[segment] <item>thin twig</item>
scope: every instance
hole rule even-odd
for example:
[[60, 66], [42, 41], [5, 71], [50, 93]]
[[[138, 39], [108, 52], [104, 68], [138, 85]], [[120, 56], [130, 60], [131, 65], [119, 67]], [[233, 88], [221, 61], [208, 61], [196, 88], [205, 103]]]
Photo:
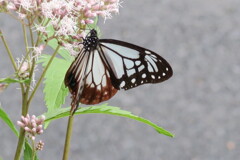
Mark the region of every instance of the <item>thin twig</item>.
[[12, 52], [10, 50], [4, 37], [1, 30], [0, 31], [0, 35], [6, 49], [9, 57], [13, 66], [15, 71], [19, 70], [17, 68], [17, 66], [12, 55]]
[[43, 79], [45, 75], [47, 70], [52, 62], [58, 51], [60, 47], [60, 45], [58, 45], [54, 53], [51, 57], [48, 63], [44, 69], [43, 74], [42, 72], [41, 76], [38, 81], [32, 93], [29, 98], [28, 102], [28, 106], [29, 105], [36, 91], [40, 85], [42, 80]]

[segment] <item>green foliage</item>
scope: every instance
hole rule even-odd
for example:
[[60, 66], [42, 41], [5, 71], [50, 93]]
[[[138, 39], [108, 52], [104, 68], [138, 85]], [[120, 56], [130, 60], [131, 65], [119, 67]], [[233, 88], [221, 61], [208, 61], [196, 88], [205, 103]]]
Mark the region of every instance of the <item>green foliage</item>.
[[[65, 98], [68, 94], [68, 90], [65, 86], [64, 81], [65, 74], [71, 63], [71, 62], [64, 59], [57, 58], [55, 57], [48, 69], [46, 73], [44, 78], [45, 78], [44, 84], [46, 85], [44, 87], [45, 101], [49, 112], [58, 108], [63, 104], [65, 103]], [[45, 67], [49, 60], [51, 56], [47, 55], [42, 55], [40, 59], [39, 58], [39, 63], [42, 63], [43, 67]]]
[[23, 83], [30, 84], [31, 79], [30, 81], [30, 79], [21, 80], [9, 78], [2, 78], [1, 80], [0, 78], [0, 83], [4, 83], [8, 84], [15, 83]]
[[9, 127], [18, 138], [19, 134], [19, 133], [14, 124], [8, 116], [6, 112], [0, 107], [0, 117]]
[[[27, 141], [25, 142], [24, 153], [24, 160], [32, 160], [33, 158], [33, 151], [29, 143]], [[39, 160], [36, 154], [35, 153], [35, 157], [34, 160]]]
[[[105, 104], [104, 104], [100, 106], [85, 107], [79, 108], [75, 113], [75, 115], [82, 114], [91, 114], [95, 113], [106, 114], [114, 115], [118, 116], [125, 117], [144, 123], [150, 126], [156, 130], [159, 133], [167, 136], [174, 137], [174, 135], [173, 134], [148, 120], [138, 116], [132, 114], [131, 112], [123, 110], [117, 107], [108, 106]], [[70, 114], [69, 112], [70, 108], [63, 108], [59, 109], [54, 111], [55, 112], [50, 112], [45, 114], [46, 118], [45, 122], [49, 122], [55, 119], [57, 119], [69, 116]]]

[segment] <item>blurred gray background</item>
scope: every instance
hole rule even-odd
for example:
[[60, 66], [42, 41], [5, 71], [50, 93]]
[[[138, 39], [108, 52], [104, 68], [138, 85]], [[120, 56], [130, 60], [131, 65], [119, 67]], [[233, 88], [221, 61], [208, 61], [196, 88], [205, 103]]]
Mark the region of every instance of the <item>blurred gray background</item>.
[[[124, 0], [119, 15], [113, 16], [113, 20], [107, 20], [105, 24], [101, 24], [102, 37], [122, 40], [143, 46], [155, 51], [168, 60], [172, 66], [174, 74], [170, 80], [157, 85], [146, 85], [127, 91], [121, 91], [109, 101], [110, 105], [121, 107], [143, 117], [147, 118], [175, 134], [176, 138], [170, 138], [159, 134], [150, 127], [129, 119], [107, 115], [82, 115], [75, 118], [75, 125], [72, 139], [70, 159], [75, 160], [194, 160], [235, 160], [240, 159], [240, 53], [240, 0], [234, 0], [142, 0], [134, 1]], [[40, 138], [45, 142], [44, 150], [40, 152], [40, 159], [49, 160], [59, 160], [62, 156], [67, 119], [62, 119], [53, 122]], [[0, 27], [7, 36], [7, 39], [14, 54], [20, 56], [24, 52], [21, 26], [12, 19], [0, 14]], [[15, 122], [20, 118], [20, 107], [21, 101], [20, 90], [16, 90], [17, 85], [12, 85], [4, 92], [0, 94], [0, 101], [3, 107]], [[5, 160], [13, 159], [17, 141], [16, 137], [4, 123], [0, 120], [0, 156]], [[0, 78], [13, 73], [13, 69], [8, 67], [10, 63], [1, 41]], [[43, 94], [40, 90], [34, 100], [30, 113], [38, 115], [46, 111], [43, 99]]]

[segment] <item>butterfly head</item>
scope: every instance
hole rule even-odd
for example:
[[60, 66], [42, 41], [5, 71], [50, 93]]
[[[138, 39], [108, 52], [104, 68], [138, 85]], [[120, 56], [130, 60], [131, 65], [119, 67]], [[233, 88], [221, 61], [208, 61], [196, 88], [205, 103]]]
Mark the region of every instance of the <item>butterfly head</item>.
[[85, 50], [88, 51], [95, 50], [97, 48], [98, 42], [97, 31], [93, 29], [92, 29], [83, 41], [83, 45]]
[[90, 32], [90, 37], [97, 37], [97, 31], [95, 29], [91, 29]]

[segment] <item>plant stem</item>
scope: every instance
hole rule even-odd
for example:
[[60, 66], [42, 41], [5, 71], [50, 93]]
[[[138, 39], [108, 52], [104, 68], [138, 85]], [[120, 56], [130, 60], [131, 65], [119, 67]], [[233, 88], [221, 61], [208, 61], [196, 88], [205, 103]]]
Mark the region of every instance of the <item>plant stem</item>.
[[28, 53], [28, 49], [29, 49], [27, 37], [26, 28], [24, 24], [22, 24], [23, 31], [24, 39], [25, 47], [26, 53]]
[[72, 133], [72, 129], [74, 117], [74, 115], [70, 115], [68, 119], [67, 134], [66, 132], [65, 142], [63, 156], [62, 160], [68, 160], [68, 158], [70, 146], [71, 137]]
[[35, 160], [36, 152], [35, 144], [34, 140], [30, 140], [32, 141], [32, 160]]
[[[31, 27], [29, 27], [30, 36], [31, 40], [30, 38], [31, 42], [32, 47], [34, 47], [34, 42], [33, 31]], [[30, 16], [28, 19], [29, 25], [31, 22], [30, 18], [31, 18]], [[30, 24], [30, 26], [31, 26], [31, 25]]]
[[[12, 52], [11, 52], [5, 39], [1, 30], [0, 31], [0, 36], [2, 40], [7, 51], [8, 55], [10, 59], [14, 69], [16, 73], [18, 73], [18, 69], [16, 64], [12, 55]], [[24, 85], [20, 83], [22, 95], [23, 97], [24, 91]], [[18, 78], [18, 74], [16, 74], [17, 76]]]
[[[23, 84], [21, 87], [22, 87], [22, 115], [25, 116], [28, 112], [29, 105], [28, 104], [28, 97], [29, 93], [30, 85], [26, 86], [26, 90], [24, 90]], [[18, 141], [17, 148], [15, 154], [14, 160], [20, 160], [21, 153], [25, 138], [25, 132], [23, 128], [21, 128], [20, 131], [20, 133]], [[22, 25], [23, 29], [24, 36], [24, 40], [26, 49], [26, 53], [27, 55], [29, 51], [28, 48], [28, 42], [27, 38], [26, 29], [24, 25]], [[32, 74], [30, 74], [30, 79], [32, 78]], [[16, 72], [17, 70], [17, 66], [15, 70]], [[29, 55], [28, 58], [29, 60]]]
[[60, 47], [60, 45], [58, 45], [56, 49], [55, 50], [55, 51], [51, 57], [48, 63], [44, 69], [42, 74], [41, 75], [41, 76], [38, 81], [32, 93], [29, 98], [28, 103], [28, 107], [36, 91], [40, 85], [42, 80], [43, 79], [45, 75], [47, 70], [52, 62], [58, 51]]
[[[36, 64], [35, 58], [32, 58], [32, 63], [30, 67], [31, 67], [29, 77], [32, 81], [33, 77], [34, 71]], [[31, 44], [33, 48], [34, 46], [34, 42], [33, 33], [31, 27], [29, 27], [30, 36], [31, 40]], [[26, 88], [26, 95], [27, 93], [26, 97], [28, 98], [28, 95], [31, 87], [30, 85], [32, 84], [29, 84]], [[28, 55], [28, 52], [29, 54], [31, 49], [30, 49], [26, 51], [29, 51], [25, 53], [27, 53], [27, 55]], [[28, 103], [26, 111], [27, 110], [28, 112], [29, 105]], [[36, 56], [35, 55], [34, 51], [32, 54], [33, 54], [32, 57]], [[29, 61], [28, 63], [30, 64]], [[26, 56], [28, 57], [30, 56], [28, 56]]]
[[9, 57], [13, 66], [15, 71], [17, 71], [17, 66], [12, 55], [12, 53], [9, 48], [5, 39], [0, 29], [0, 35], [6, 49]]
[[[20, 132], [18, 141], [17, 148], [15, 154], [14, 160], [20, 160], [21, 153], [24, 142], [25, 136], [25, 130], [22, 128], [20, 128]], [[23, 91], [24, 92], [22, 96], [22, 115], [25, 116], [26, 116], [27, 112], [28, 112], [27, 99], [28, 99], [27, 94]]]
[[20, 160], [20, 156], [21, 154], [22, 148], [25, 138], [25, 130], [22, 128], [20, 128], [20, 132], [18, 141], [17, 148], [15, 154], [14, 160]]

